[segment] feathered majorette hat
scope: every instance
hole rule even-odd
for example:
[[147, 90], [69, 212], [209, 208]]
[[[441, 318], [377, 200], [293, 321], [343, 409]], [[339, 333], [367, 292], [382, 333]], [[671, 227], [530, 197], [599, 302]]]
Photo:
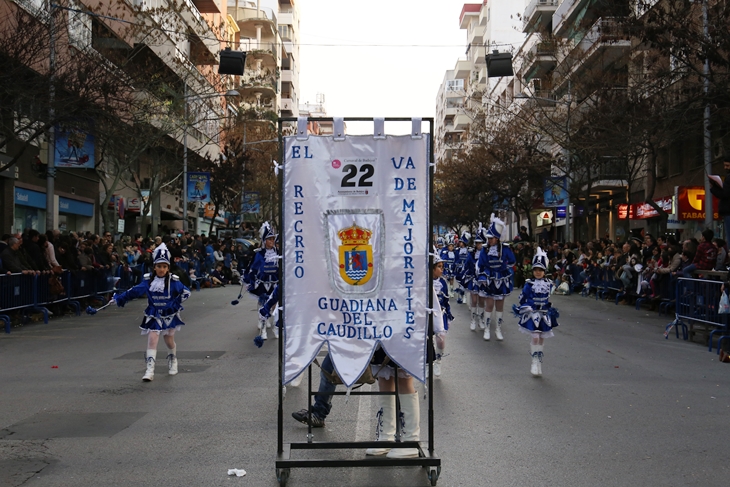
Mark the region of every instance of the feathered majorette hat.
[[153, 253], [153, 264], [163, 263], [170, 264], [170, 253], [167, 247], [164, 243], [162, 243], [156, 247]]
[[538, 247], [532, 260], [532, 265], [533, 269], [536, 268], [547, 270], [548, 260], [547, 254], [543, 251], [541, 247]]
[[441, 259], [437, 248], [435, 247], [434, 246], [433, 253], [431, 254], [433, 259], [432, 264], [434, 266], [437, 264], [444, 261]]
[[276, 238], [279, 234], [275, 233], [268, 221], [265, 221], [262, 225], [259, 231], [260, 238], [262, 243], [269, 238]]
[[436, 244], [442, 246], [444, 245], [444, 238], [442, 237], [438, 237], [437, 240]]
[[483, 243], [486, 241], [485, 230], [480, 221], [476, 235], [475, 233], [474, 243]]
[[489, 237], [500, 239], [505, 226], [504, 222], [498, 218], [493, 214], [492, 214], [490, 218], [490, 225], [486, 233], [486, 236]]
[[465, 245], [468, 245], [471, 235], [470, 233], [465, 231], [466, 232], [463, 232], [460, 238], [460, 241], [464, 242]]
[[448, 233], [450, 234], [446, 234], [445, 239], [446, 245], [451, 245], [455, 244], [456, 236], [456, 234], [452, 233]]

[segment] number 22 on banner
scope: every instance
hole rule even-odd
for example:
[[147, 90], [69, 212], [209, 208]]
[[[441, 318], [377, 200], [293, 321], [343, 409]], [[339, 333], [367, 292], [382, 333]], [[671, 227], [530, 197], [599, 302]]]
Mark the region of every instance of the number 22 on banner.
[[377, 194], [377, 188], [375, 174], [376, 158], [336, 158], [332, 160], [329, 168], [331, 193], [334, 196], [373, 196]]

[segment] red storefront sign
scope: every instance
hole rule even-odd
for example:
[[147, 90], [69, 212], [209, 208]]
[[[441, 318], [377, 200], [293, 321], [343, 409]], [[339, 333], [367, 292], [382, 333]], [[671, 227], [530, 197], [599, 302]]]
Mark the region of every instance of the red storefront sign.
[[[703, 187], [689, 187], [679, 186], [677, 196], [677, 219], [681, 221], [694, 220], [705, 220], [705, 207], [704, 209], [705, 192]], [[713, 219], [719, 220], [718, 208], [719, 202], [717, 198], [713, 197]]]
[[[660, 215], [649, 203], [636, 203], [631, 205], [625, 204], [617, 205], [618, 219], [649, 219]], [[672, 213], [672, 197], [667, 197], [663, 198], [655, 199], [654, 202], [667, 213]]]

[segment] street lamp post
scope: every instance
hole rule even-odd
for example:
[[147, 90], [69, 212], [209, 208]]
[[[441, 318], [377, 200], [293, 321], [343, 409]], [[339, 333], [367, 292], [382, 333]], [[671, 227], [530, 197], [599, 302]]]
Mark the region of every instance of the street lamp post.
[[188, 222], [187, 218], [188, 212], [188, 188], [187, 184], [188, 162], [188, 147], [187, 140], [188, 118], [188, 98], [196, 96], [199, 98], [210, 98], [219, 96], [226, 97], [232, 97], [241, 95], [237, 90], [230, 90], [224, 93], [217, 93], [201, 95], [188, 95], [188, 87], [187, 83], [184, 83], [184, 94], [183, 98], [185, 103], [185, 109], [183, 131], [183, 188], [183, 231], [184, 233], [188, 231]]

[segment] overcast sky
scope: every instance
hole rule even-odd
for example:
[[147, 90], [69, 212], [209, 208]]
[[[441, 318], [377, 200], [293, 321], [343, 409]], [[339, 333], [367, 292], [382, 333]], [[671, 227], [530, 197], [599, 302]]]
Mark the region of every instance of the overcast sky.
[[466, 30], [459, 29], [459, 16], [464, 3], [453, 0], [300, 0], [298, 4], [300, 13], [300, 103], [315, 103], [317, 93], [325, 94], [325, 105], [329, 116], [358, 117], [431, 117], [435, 115], [436, 96], [446, 70], [453, 69], [457, 59], [466, 52]]

